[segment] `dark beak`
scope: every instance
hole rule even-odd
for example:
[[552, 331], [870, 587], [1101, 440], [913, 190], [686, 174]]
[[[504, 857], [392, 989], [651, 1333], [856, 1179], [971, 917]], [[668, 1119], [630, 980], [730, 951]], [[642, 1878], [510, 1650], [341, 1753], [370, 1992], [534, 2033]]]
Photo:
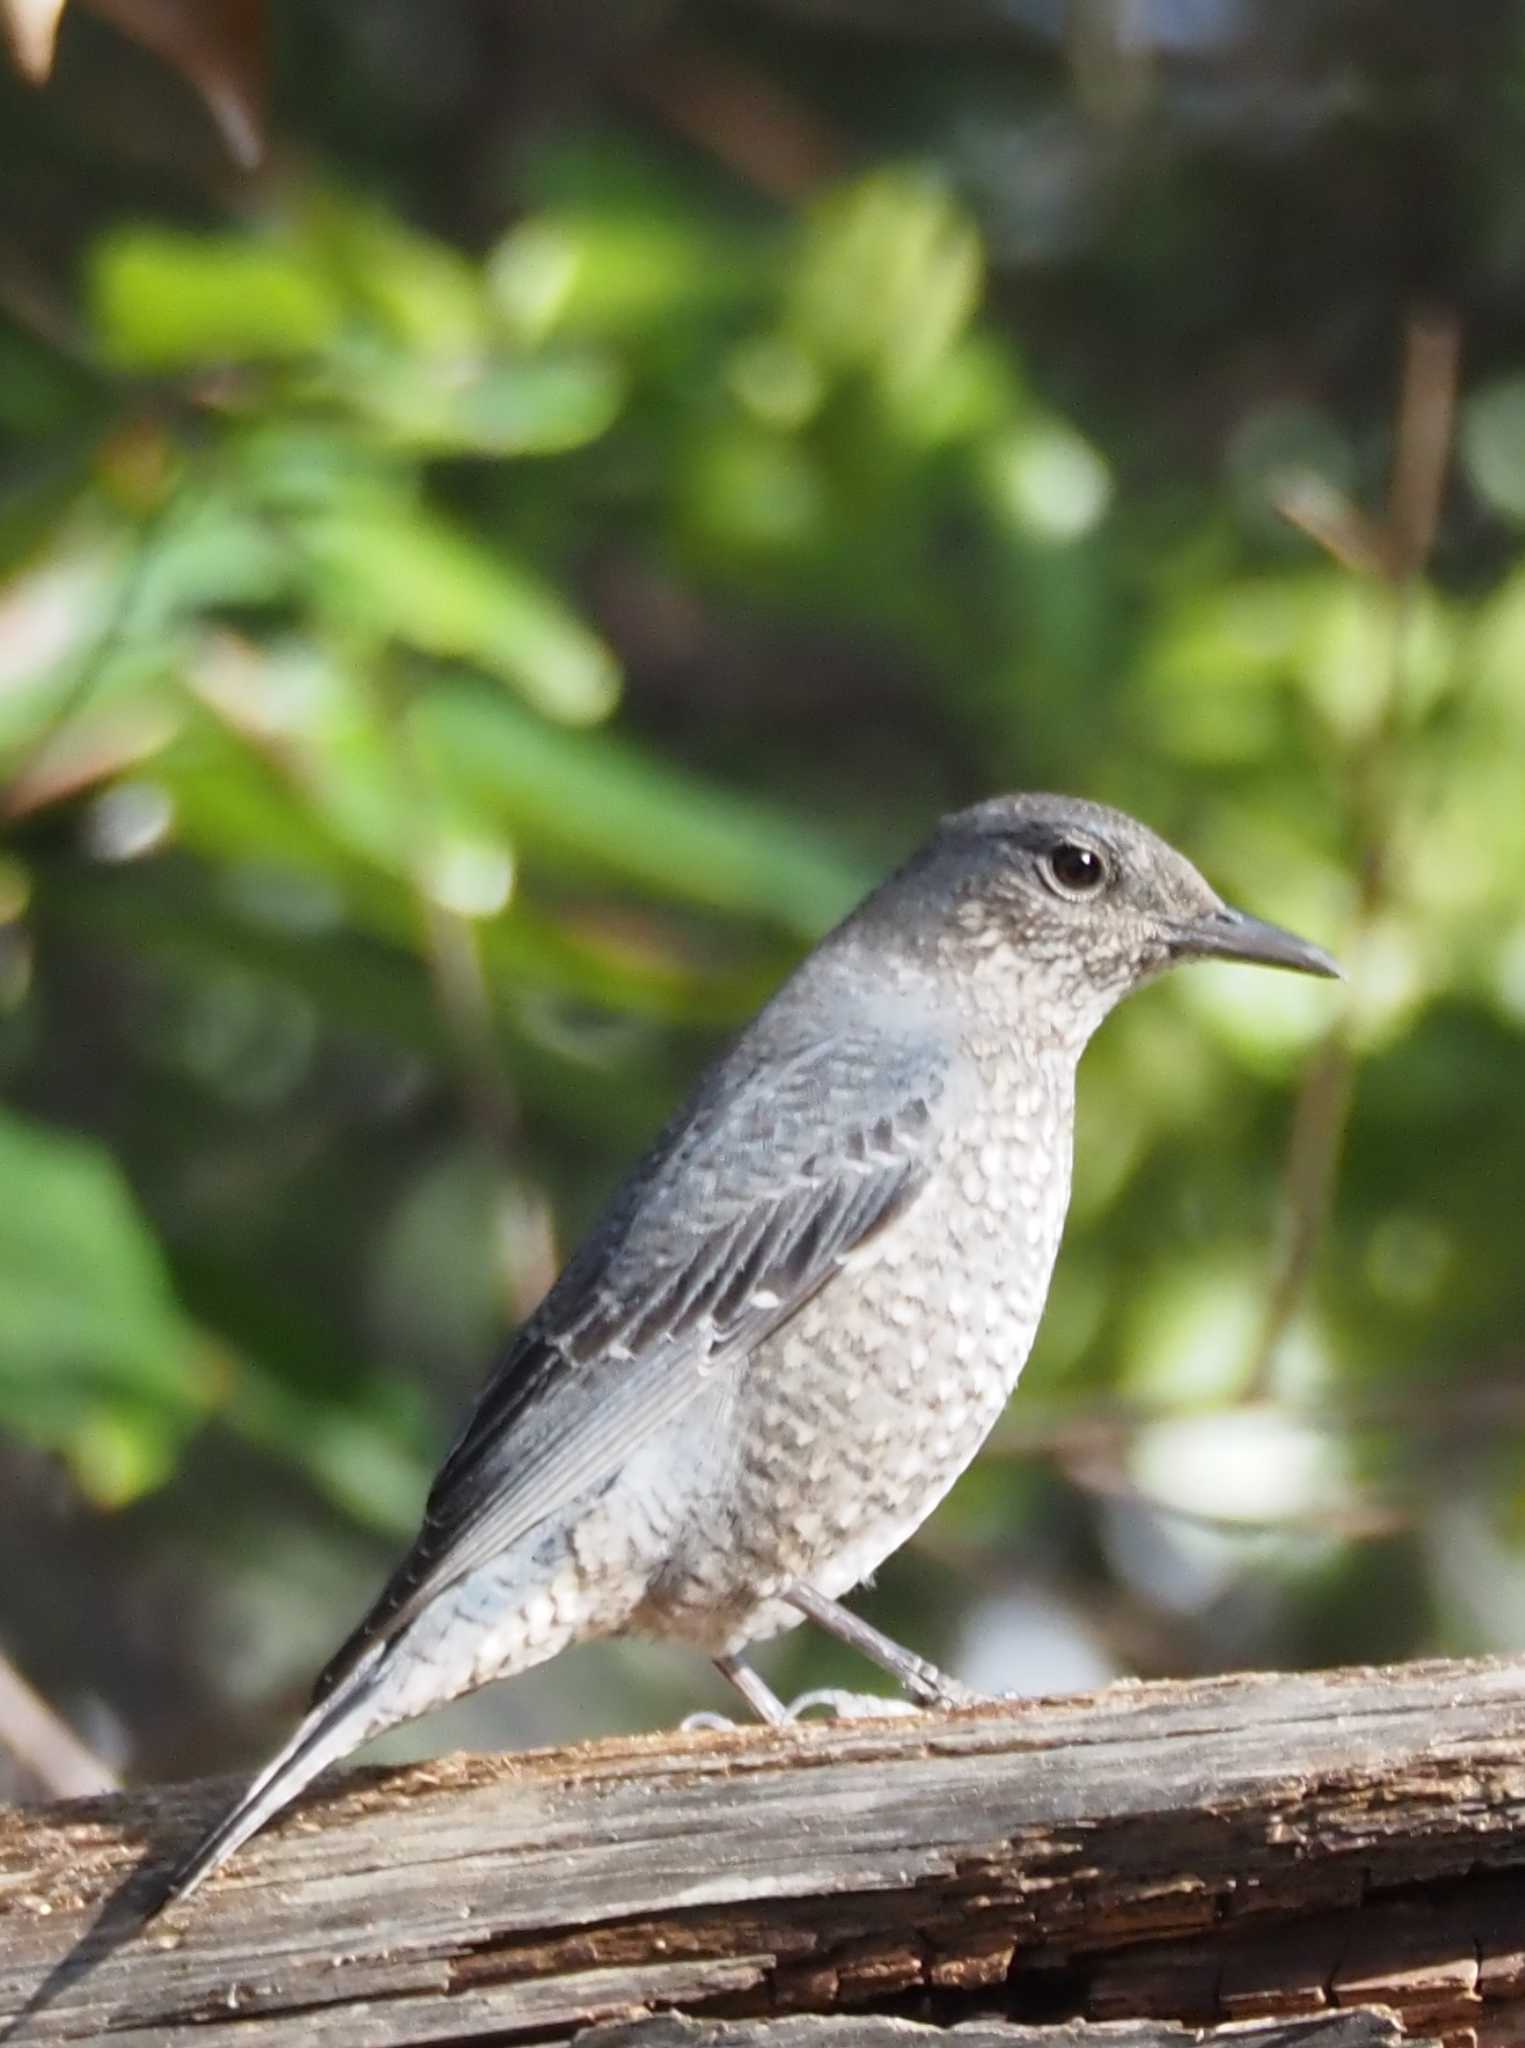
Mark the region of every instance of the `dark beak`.
[[1325, 950], [1275, 925], [1224, 906], [1188, 924], [1177, 927], [1170, 944], [1176, 959], [1218, 958], [1283, 968], [1330, 978], [1343, 978], [1343, 970]]

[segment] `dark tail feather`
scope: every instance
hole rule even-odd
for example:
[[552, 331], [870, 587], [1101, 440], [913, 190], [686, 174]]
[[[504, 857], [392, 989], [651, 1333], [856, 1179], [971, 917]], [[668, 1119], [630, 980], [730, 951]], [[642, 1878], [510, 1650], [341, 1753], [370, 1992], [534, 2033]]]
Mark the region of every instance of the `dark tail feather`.
[[378, 1714], [376, 1696], [390, 1642], [378, 1643], [305, 1719], [289, 1742], [187, 1858], [166, 1876], [155, 1858], [130, 1873], [104, 1903], [93, 1925], [66, 1956], [59, 1961], [9, 2022], [0, 2024], [0, 2046], [25, 2039], [31, 2024], [60, 1999], [72, 1992], [173, 1902], [186, 1896], [331, 1762], [335, 1762], [388, 1722], [385, 1713]]
[[377, 1668], [391, 1644], [383, 1642], [307, 1715], [290, 1739], [236, 1802], [169, 1876], [149, 1917], [190, 1893], [329, 1765], [341, 1759], [385, 1723], [374, 1710]]

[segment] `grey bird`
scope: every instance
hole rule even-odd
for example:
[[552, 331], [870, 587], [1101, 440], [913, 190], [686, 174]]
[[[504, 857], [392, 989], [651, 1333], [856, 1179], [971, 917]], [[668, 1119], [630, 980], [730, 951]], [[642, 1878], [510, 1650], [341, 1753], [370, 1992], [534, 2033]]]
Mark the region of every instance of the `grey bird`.
[[326, 1767], [389, 1727], [586, 1639], [630, 1633], [689, 1644], [709, 1656], [765, 1719], [786, 1711], [743, 1658], [749, 1646], [811, 1618], [878, 1661], [923, 1705], [957, 1703], [963, 1688], [837, 1604], [921, 1525], [976, 1454], [1016, 1383], [1039, 1323], [1068, 1203], [1076, 1065], [1089, 1037], [1118, 1000], [1179, 961], [1221, 957], [1334, 976], [1336, 963], [1315, 945], [1227, 907], [1186, 859], [1129, 816], [1065, 796], [1021, 795], [992, 799], [944, 819], [928, 843], [824, 939], [693, 1091], [508, 1348], [435, 1480], [415, 1545], [317, 1682], [311, 1709], [288, 1743], [167, 1883], [160, 1905], [187, 1893]]

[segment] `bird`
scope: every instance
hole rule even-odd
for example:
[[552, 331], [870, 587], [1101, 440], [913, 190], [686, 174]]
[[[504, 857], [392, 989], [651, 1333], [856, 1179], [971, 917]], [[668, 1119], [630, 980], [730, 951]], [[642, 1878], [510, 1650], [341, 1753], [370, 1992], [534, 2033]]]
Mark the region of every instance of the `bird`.
[[1318, 946], [1228, 906], [1186, 858], [1133, 817], [1079, 798], [1033, 793], [994, 797], [944, 817], [923, 846], [821, 941], [709, 1070], [611, 1199], [539, 1306], [513, 1336], [431, 1485], [417, 1540], [316, 1682], [309, 1711], [286, 1744], [167, 1879], [156, 1910], [185, 1897], [320, 1773], [384, 1730], [589, 1639], [630, 1634], [689, 1646], [709, 1657], [763, 1721], [789, 1712], [746, 1659], [752, 1646], [810, 1620], [879, 1663], [921, 1707], [951, 1707], [974, 1695], [841, 1604], [928, 1517], [978, 1451], [1014, 1389], [1039, 1325], [1069, 1200], [1077, 1062], [1092, 1033], [1120, 1000], [1178, 963], [1219, 958], [1337, 977], [1337, 963]]

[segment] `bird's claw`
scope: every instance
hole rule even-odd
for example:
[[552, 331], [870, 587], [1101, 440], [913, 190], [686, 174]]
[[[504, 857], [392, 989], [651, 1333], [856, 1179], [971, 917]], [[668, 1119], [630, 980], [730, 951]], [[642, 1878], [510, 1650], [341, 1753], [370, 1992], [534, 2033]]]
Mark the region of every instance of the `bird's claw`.
[[785, 1718], [791, 1723], [802, 1719], [814, 1709], [822, 1709], [839, 1719], [885, 1719], [919, 1714], [927, 1710], [911, 1701], [899, 1697], [853, 1693], [840, 1688], [812, 1688], [788, 1704]]
[[979, 1692], [941, 1673], [935, 1693], [923, 1699], [920, 1703], [923, 1711], [945, 1711], [980, 1705], [991, 1696]]

